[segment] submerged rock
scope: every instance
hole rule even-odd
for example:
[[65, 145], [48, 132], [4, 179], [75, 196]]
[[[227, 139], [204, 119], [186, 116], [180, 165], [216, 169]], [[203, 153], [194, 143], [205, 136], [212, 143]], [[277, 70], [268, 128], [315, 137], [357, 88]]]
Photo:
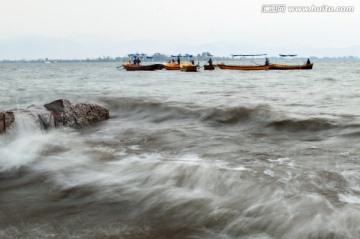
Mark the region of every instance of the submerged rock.
[[42, 129], [46, 129], [63, 126], [68, 127], [79, 127], [84, 126], [104, 120], [109, 119], [109, 110], [99, 105], [95, 104], [80, 103], [75, 105], [68, 100], [60, 99], [44, 105], [45, 106], [31, 106], [26, 109], [18, 109], [4, 112], [0, 112], [0, 133], [3, 133], [11, 129], [16, 125], [22, 125], [24, 126], [29, 125], [37, 127]]

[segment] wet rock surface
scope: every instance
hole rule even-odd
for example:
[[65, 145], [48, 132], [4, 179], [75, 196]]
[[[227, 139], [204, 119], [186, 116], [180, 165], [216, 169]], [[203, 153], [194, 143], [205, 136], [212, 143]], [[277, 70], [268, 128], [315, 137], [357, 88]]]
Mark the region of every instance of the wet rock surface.
[[86, 103], [73, 104], [68, 100], [60, 99], [41, 106], [36, 106], [32, 105], [25, 109], [18, 109], [2, 112], [0, 112], [0, 133], [4, 133], [12, 129], [15, 125], [21, 121], [25, 124], [32, 124], [37, 126], [42, 129], [47, 129], [64, 126], [67, 127], [79, 127], [84, 126], [101, 121], [109, 119], [109, 110], [99, 105]]
[[48, 110], [51, 111], [54, 118], [55, 126], [63, 126], [72, 127], [83, 126], [105, 120], [109, 118], [109, 113], [108, 109], [98, 105], [94, 104], [81, 103], [74, 105], [68, 100], [57, 100], [43, 106]]
[[0, 133], [2, 133], [6, 132], [6, 129], [10, 128], [14, 122], [15, 120], [14, 113], [10, 111], [5, 111], [7, 112], [0, 112]]

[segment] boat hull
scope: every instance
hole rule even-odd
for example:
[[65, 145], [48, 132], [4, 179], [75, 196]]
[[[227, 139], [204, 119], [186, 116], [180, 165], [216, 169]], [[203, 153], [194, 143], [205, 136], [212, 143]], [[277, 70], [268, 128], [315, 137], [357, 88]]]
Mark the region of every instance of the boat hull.
[[251, 66], [237, 65], [231, 65], [219, 64], [217, 65], [220, 69], [225, 70], [249, 70], [247, 71], [254, 70], [268, 70], [270, 66], [268, 65]]
[[174, 63], [166, 63], [164, 64], [163, 65], [166, 70], [180, 70], [180, 64]]
[[154, 64], [154, 66], [156, 70], [160, 70], [164, 69], [164, 65], [162, 64]]
[[140, 65], [130, 64], [123, 64], [123, 67], [128, 71], [151, 71], [158, 70], [162, 69], [163, 66], [160, 64], [144, 65]]
[[299, 70], [304, 69], [308, 70], [312, 69], [313, 65], [313, 63], [309, 64], [301, 65], [290, 65], [274, 64], [270, 64], [270, 66], [269, 70]]
[[196, 66], [190, 65], [192, 66], [183, 66], [179, 69], [182, 71], [187, 72], [197, 72], [197, 66]]
[[204, 70], [214, 70], [215, 68], [215, 66], [213, 65], [204, 65], [203, 68], [204, 66]]

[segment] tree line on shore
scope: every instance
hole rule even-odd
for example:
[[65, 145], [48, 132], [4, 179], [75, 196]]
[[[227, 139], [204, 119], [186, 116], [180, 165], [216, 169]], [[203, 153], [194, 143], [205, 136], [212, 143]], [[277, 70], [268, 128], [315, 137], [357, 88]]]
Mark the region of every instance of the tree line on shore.
[[[30, 59], [26, 59], [12, 60], [8, 59], [0, 60], [0, 62], [5, 63], [42, 63], [46, 62], [55, 63], [60, 63], [83, 62], [121, 62], [128, 61], [130, 58], [127, 56], [119, 57], [104, 56], [95, 58], [77, 59], [52, 59], [48, 58]], [[309, 58], [313, 61], [340, 61], [338, 60], [344, 61], [348, 61], [356, 60], [360, 59], [356, 56], [331, 57], [322, 57], [310, 56]], [[167, 62], [172, 56], [160, 53], [156, 53], [150, 56], [153, 57], [147, 61], [162, 62]], [[203, 52], [193, 56], [196, 61], [207, 61], [211, 54], [208, 52]], [[211, 56], [212, 59], [216, 61], [228, 61], [233, 60], [233, 57], [229, 56], [230, 57], [218, 56]], [[271, 59], [277, 59], [281, 57], [268, 57]]]

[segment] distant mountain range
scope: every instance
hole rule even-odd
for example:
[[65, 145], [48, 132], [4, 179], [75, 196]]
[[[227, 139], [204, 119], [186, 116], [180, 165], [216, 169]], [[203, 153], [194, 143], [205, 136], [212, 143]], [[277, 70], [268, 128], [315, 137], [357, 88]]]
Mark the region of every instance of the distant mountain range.
[[231, 54], [241, 54], [266, 53], [270, 56], [276, 56], [280, 53], [285, 54], [295, 54], [306, 57], [312, 56], [323, 57], [360, 56], [360, 45], [342, 48], [295, 47], [291, 48], [287, 47], [265, 46], [255, 46], [238, 44], [235, 42], [217, 42], [201, 44], [193, 44], [187, 41], [151, 40], [139, 40], [127, 41], [123, 40], [89, 39], [86, 38], [73, 40], [57, 38], [51, 38], [32, 36], [27, 37], [18, 37], [14, 38], [0, 39], [0, 60], [38, 59], [40, 58], [59, 59], [80, 59], [93, 58], [107, 56], [115, 57], [137, 52], [152, 54], [158, 52], [166, 54], [173, 54], [184, 53], [195, 54], [205, 52], [210, 52], [218, 56], [228, 56]]

